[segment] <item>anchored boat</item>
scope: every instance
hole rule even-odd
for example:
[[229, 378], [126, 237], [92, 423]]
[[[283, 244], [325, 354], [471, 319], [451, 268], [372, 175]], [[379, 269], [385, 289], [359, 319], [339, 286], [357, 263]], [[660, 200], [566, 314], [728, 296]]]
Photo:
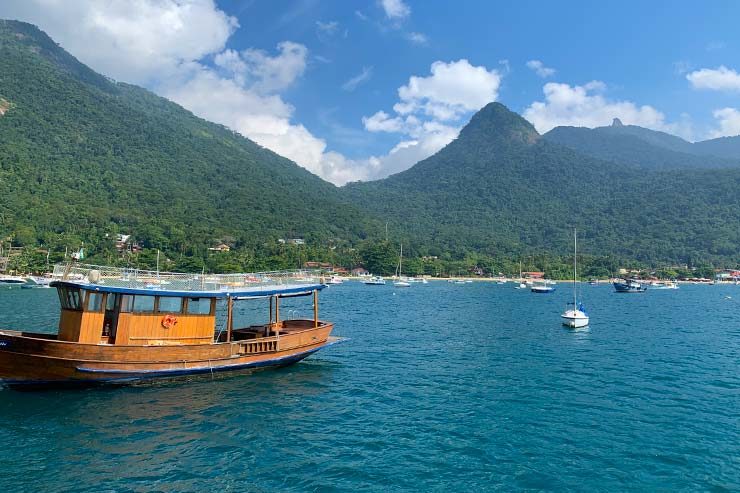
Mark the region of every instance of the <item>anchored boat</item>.
[[647, 286], [638, 280], [634, 279], [628, 279], [626, 280], [616, 280], [612, 283], [617, 293], [641, 293], [647, 291]]
[[[318, 292], [326, 286], [317, 281], [307, 282], [307, 272], [277, 272], [265, 274], [242, 274], [208, 275], [166, 273], [76, 264], [56, 267], [55, 274], [59, 280], [50, 283], [58, 292], [61, 310], [57, 334], [36, 333], [12, 330], [0, 330], [0, 382], [11, 387], [118, 384], [191, 375], [241, 371], [256, 368], [285, 366], [299, 361], [319, 350], [342, 340], [330, 335], [334, 324], [318, 319]], [[234, 327], [234, 305], [246, 300], [265, 303], [267, 323], [245, 327]], [[313, 319], [280, 319], [281, 299], [303, 296], [311, 298], [313, 303]], [[217, 310], [222, 310], [222, 316], [217, 318]]]

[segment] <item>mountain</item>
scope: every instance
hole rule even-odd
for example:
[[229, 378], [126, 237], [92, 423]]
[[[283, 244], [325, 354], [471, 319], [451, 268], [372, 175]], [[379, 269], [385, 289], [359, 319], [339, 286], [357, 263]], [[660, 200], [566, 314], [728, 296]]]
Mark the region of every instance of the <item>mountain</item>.
[[345, 201], [340, 190], [292, 162], [223, 127], [200, 119], [179, 106], [138, 87], [106, 79], [77, 60], [36, 27], [21, 22], [0, 20], [0, 212], [0, 240], [13, 234], [16, 243], [52, 245], [59, 242], [92, 242], [115, 232], [132, 233], [151, 247], [165, 246], [176, 251], [204, 249], [225, 237], [238, 244], [253, 244], [276, 238], [303, 236], [310, 238], [355, 238], [366, 233], [372, 222], [366, 215]]
[[731, 137], [724, 137], [712, 139], [694, 143], [692, 147], [695, 153], [705, 155], [711, 155], [733, 159], [740, 159], [740, 136], [733, 136]]
[[499, 103], [491, 103], [475, 114], [456, 139], [437, 153], [403, 172], [375, 182], [349, 184], [345, 188], [352, 199], [370, 211], [398, 225], [408, 237], [424, 245], [437, 245], [458, 253], [475, 252], [518, 254], [545, 250], [567, 254], [573, 226], [578, 226], [584, 251], [655, 261], [690, 262], [699, 258], [731, 259], [737, 262], [740, 233], [735, 226], [740, 220], [740, 169], [709, 170], [705, 169], [655, 170], [637, 167], [633, 163], [597, 159], [540, 136], [528, 122]]
[[[581, 127], [556, 127], [542, 136], [548, 140], [565, 146], [587, 155], [608, 161], [623, 163], [646, 169], [677, 169], [740, 168], [740, 151], [734, 154], [730, 151], [731, 146], [714, 145], [709, 141], [693, 144], [677, 137], [665, 133], [631, 125], [624, 125], [617, 118], [612, 125], [593, 129]], [[715, 152], [717, 148], [727, 152]]]

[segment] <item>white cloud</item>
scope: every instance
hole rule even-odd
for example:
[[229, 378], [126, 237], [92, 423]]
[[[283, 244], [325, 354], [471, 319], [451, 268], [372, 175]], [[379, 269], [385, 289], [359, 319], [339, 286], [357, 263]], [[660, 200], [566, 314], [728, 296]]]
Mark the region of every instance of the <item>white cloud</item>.
[[410, 77], [408, 83], [398, 89], [399, 100], [393, 107], [394, 115], [381, 110], [363, 120], [364, 128], [371, 132], [384, 132], [402, 135], [402, 139], [387, 155], [370, 157], [364, 164], [365, 176], [360, 179], [376, 179], [407, 169], [417, 162], [437, 152], [457, 136], [465, 118], [488, 103], [497, 100], [501, 79], [499, 72], [482, 66], [473, 66], [465, 59], [447, 63], [439, 61], [433, 63], [430, 70], [431, 74], [425, 77], [415, 76]]
[[649, 105], [638, 106], [630, 101], [610, 101], [602, 94], [606, 88], [605, 83], [598, 81], [592, 81], [582, 86], [551, 82], [544, 85], [543, 90], [546, 100], [534, 102], [524, 111], [523, 116], [531, 122], [541, 134], [557, 126], [574, 126], [595, 127], [609, 125], [614, 118], [618, 118], [626, 125], [632, 124], [659, 130], [679, 130], [665, 123], [665, 115]]
[[241, 55], [247, 67], [246, 73], [250, 75], [254, 81], [253, 88], [265, 92], [276, 92], [287, 88], [299, 77], [304, 73], [306, 66], [306, 58], [308, 51], [306, 47], [300, 44], [288, 41], [284, 41], [276, 45], [280, 53], [276, 56], [271, 56], [262, 50], [250, 49], [243, 51]]
[[63, 47], [84, 63], [115, 79], [138, 84], [147, 84], [176, 73], [182, 65], [222, 50], [228, 38], [238, 26], [237, 20], [217, 8], [212, 0], [132, 0], [125, 2], [106, 0], [91, 2], [84, 0], [5, 0], [0, 5], [0, 17], [20, 19], [38, 25]]
[[703, 89], [725, 91], [740, 91], [740, 73], [723, 65], [715, 69], [704, 68], [691, 72], [685, 76], [693, 88], [698, 89]]
[[386, 15], [389, 19], [396, 20], [401, 20], [409, 16], [411, 12], [411, 10], [409, 6], [405, 4], [403, 0], [380, 0], [380, 4]]
[[719, 128], [710, 132], [710, 138], [714, 138], [730, 136], [736, 136], [740, 135], [740, 110], [733, 108], [728, 107], [716, 110], [713, 113], [714, 118], [719, 122]]
[[336, 33], [339, 27], [339, 23], [335, 21], [330, 21], [324, 22], [320, 21], [316, 21], [317, 30], [328, 35], [332, 35]]
[[447, 63], [440, 61], [434, 62], [431, 67], [431, 75], [426, 77], [411, 76], [407, 84], [398, 89], [400, 101], [394, 108], [397, 112], [404, 114], [420, 111], [438, 120], [455, 120], [465, 113], [481, 108], [486, 104], [497, 99], [501, 80], [501, 76], [497, 70], [488, 70], [482, 66], [473, 66], [465, 58], [454, 62]]
[[406, 38], [413, 43], [419, 45], [424, 45], [428, 43], [428, 37], [422, 33], [416, 32], [407, 33]]
[[555, 74], [556, 70], [552, 68], [546, 67], [542, 61], [538, 60], [531, 60], [526, 62], [526, 66], [535, 72], [539, 77], [546, 78], [551, 76]]
[[357, 87], [367, 81], [372, 77], [373, 67], [372, 66], [368, 67], [363, 67], [362, 71], [356, 76], [351, 78], [344, 83], [341, 87], [344, 90], [350, 92], [354, 91]]

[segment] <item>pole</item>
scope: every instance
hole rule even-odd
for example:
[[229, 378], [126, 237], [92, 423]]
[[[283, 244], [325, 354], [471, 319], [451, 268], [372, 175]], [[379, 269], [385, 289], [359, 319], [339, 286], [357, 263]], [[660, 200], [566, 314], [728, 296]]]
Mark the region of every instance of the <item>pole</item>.
[[577, 310], [577, 296], [576, 292], [577, 266], [577, 230], [578, 229], [574, 228], [574, 278], [573, 282], [574, 302], [574, 310]]
[[313, 301], [314, 321], [314, 328], [318, 328], [318, 290], [314, 290], [313, 293]]
[[279, 332], [280, 319], [279, 298], [276, 294], [275, 299], [275, 327]]
[[227, 342], [231, 342], [232, 337], [233, 319], [233, 300], [230, 295], [227, 299]]

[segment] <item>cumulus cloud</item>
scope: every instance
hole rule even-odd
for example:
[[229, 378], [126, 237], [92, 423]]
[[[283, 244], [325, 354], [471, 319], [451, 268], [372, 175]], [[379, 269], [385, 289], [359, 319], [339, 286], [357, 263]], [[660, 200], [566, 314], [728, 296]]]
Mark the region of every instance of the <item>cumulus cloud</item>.
[[401, 0], [380, 0], [380, 4], [386, 15], [389, 19], [396, 20], [401, 20], [409, 16], [411, 12], [410, 7]]
[[545, 78], [555, 75], [556, 70], [552, 68], [546, 67], [542, 61], [538, 60], [531, 60], [526, 62], [526, 66], [535, 72], [539, 77]]
[[473, 66], [465, 59], [447, 63], [439, 61], [432, 63], [429, 76], [411, 76], [408, 83], [398, 88], [399, 101], [393, 106], [393, 115], [382, 110], [363, 118], [364, 128], [371, 132], [381, 132], [399, 134], [402, 140], [386, 155], [369, 157], [365, 167], [367, 179], [374, 179], [405, 170], [417, 162], [430, 156], [456, 138], [465, 118], [488, 103], [497, 99], [501, 80], [500, 72], [481, 66]]
[[543, 89], [545, 101], [533, 102], [524, 112], [523, 116], [533, 124], [540, 133], [546, 132], [557, 126], [574, 126], [595, 127], [609, 125], [614, 118], [618, 118], [625, 124], [632, 124], [659, 130], [677, 130], [666, 124], [664, 114], [649, 105], [639, 106], [629, 101], [613, 101], [606, 98], [603, 94], [607, 86], [601, 81], [592, 81], [582, 86], [551, 82], [544, 85]]
[[357, 75], [351, 78], [344, 83], [341, 87], [344, 90], [350, 92], [354, 91], [358, 86], [368, 81], [372, 77], [373, 67], [372, 66], [368, 67], [363, 67], [362, 71]]
[[501, 76], [497, 70], [489, 70], [482, 66], [472, 66], [466, 58], [453, 62], [447, 63], [440, 61], [434, 62], [431, 67], [431, 75], [425, 77], [411, 76], [407, 84], [398, 89], [400, 102], [393, 107], [396, 112], [403, 115], [421, 112], [438, 120], [457, 120], [463, 114], [481, 108], [486, 104], [497, 99], [501, 80]]
[[84, 0], [5, 0], [0, 6], [0, 17], [23, 20], [37, 25], [84, 63], [115, 79], [138, 84], [150, 84], [161, 78], [176, 75], [182, 65], [222, 50], [230, 36], [238, 26], [237, 19], [218, 9], [212, 0], [133, 0], [125, 2], [106, 0], [91, 2]]
[[730, 136], [736, 136], [740, 135], [740, 110], [735, 108], [727, 107], [713, 111], [713, 115], [720, 127], [710, 132], [710, 137], [714, 138]]
[[691, 72], [685, 76], [694, 89], [702, 89], [724, 91], [740, 91], [740, 73], [721, 64], [717, 69], [704, 68]]

